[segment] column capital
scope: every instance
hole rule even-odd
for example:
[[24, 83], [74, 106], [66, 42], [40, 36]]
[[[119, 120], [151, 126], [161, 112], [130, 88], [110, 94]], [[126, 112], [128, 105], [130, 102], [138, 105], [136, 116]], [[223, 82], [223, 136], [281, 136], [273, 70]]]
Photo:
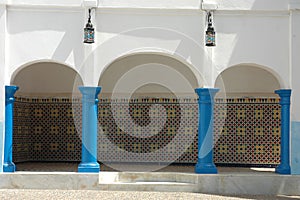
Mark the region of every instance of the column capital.
[[283, 97], [287, 97], [291, 96], [291, 94], [292, 90], [290, 89], [278, 89], [280, 90], [275, 90], [275, 93], [279, 95], [281, 97], [282, 96]]
[[202, 103], [210, 103], [212, 102], [214, 97], [219, 90], [218, 88], [196, 88], [195, 91], [197, 94], [199, 98], [198, 101]]
[[290, 99], [292, 90], [290, 89], [278, 89], [280, 90], [275, 90], [275, 93], [279, 95], [281, 99], [280, 100], [280, 105], [289, 105], [290, 103]]
[[90, 96], [94, 96], [96, 99], [98, 95], [101, 91], [101, 87], [97, 86], [96, 87], [90, 86], [80, 86], [78, 87], [80, 91], [83, 95]]
[[202, 96], [206, 96], [208, 95], [213, 96], [220, 90], [217, 88], [196, 88], [195, 91], [199, 97]]
[[98, 96], [101, 91], [101, 87], [81, 86], [78, 87], [80, 91], [82, 94], [82, 101], [89, 102], [89, 103], [93, 103], [97, 104], [99, 100], [98, 101]]
[[14, 102], [15, 98], [14, 97], [15, 92], [20, 88], [17, 86], [5, 86], [5, 97], [6, 103], [10, 103]]

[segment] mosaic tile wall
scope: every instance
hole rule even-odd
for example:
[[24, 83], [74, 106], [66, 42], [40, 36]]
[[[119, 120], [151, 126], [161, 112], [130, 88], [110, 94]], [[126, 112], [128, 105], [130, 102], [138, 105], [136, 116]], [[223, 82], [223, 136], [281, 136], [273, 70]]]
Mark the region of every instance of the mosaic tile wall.
[[227, 99], [227, 101], [221, 100], [223, 99], [216, 100], [215, 109], [215, 123], [214, 127], [215, 141], [214, 158], [217, 163], [228, 164], [266, 164], [275, 165], [280, 163], [280, 125], [281, 121], [280, 116], [280, 110], [279, 99], [270, 99], [259, 98], [255, 99]]
[[81, 107], [80, 100], [74, 100], [73, 104], [74, 110], [72, 110], [72, 103], [71, 99], [61, 98], [56, 98], [44, 99], [34, 98], [30, 99], [26, 98], [17, 98], [14, 107], [14, 124], [13, 147], [13, 158], [15, 162], [24, 161], [77, 161], [81, 159], [81, 141], [75, 126], [74, 120], [82, 120], [78, 117], [73, 118], [73, 112], [78, 112], [76, 116], [81, 116]]
[[[195, 141], [197, 133], [198, 123], [197, 110], [198, 108], [196, 100], [188, 99], [159, 99], [151, 98], [147, 99], [135, 99], [129, 102], [126, 100], [111, 101], [102, 100], [100, 103], [100, 123], [106, 138], [113, 144], [108, 146], [106, 141], [99, 145], [100, 153], [99, 160], [112, 162], [117, 161], [121, 161], [128, 162], [132, 161], [137, 162], [175, 162], [186, 163], [195, 162], [197, 157], [197, 144]], [[116, 152], [115, 146], [122, 150]], [[181, 155], [180, 150], [183, 154], [178, 160], [177, 158]], [[131, 153], [124, 153], [124, 150]], [[136, 134], [127, 134], [132, 132]], [[104, 137], [99, 141], [104, 140]]]
[[[107, 161], [142, 162], [173, 162], [176, 151], [179, 157], [175, 162], [182, 163], [195, 163], [197, 159], [197, 145], [198, 107], [196, 99], [168, 99], [164, 98], [158, 99], [146, 98], [148, 99], [134, 99], [129, 102], [125, 99], [114, 100], [100, 99], [99, 106], [99, 127], [98, 150], [98, 160], [103, 162]], [[279, 99], [256, 98], [258, 99], [216, 99], [214, 132], [215, 136], [214, 157], [215, 163], [224, 164], [259, 164], [263, 165], [278, 164], [280, 160], [280, 110]], [[30, 161], [80, 161], [81, 155], [81, 99], [55, 98], [42, 99], [38, 98], [24, 98], [18, 97], [15, 102], [13, 158], [15, 162]], [[121, 152], [130, 152], [125, 155]], [[116, 151], [116, 147], [121, 151]]]

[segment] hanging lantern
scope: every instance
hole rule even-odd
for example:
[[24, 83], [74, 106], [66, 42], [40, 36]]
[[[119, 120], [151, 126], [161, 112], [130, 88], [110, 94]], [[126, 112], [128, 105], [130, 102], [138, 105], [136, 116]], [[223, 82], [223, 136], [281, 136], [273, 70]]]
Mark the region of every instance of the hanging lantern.
[[211, 12], [208, 12], [207, 15], [208, 26], [206, 32], [205, 40], [206, 44], [206, 46], [216, 46], [215, 39], [215, 34], [214, 27], [212, 25], [212, 17]]
[[89, 9], [89, 16], [88, 21], [85, 28], [84, 29], [84, 43], [94, 43], [94, 34], [95, 34], [93, 26], [91, 22], [91, 9]]

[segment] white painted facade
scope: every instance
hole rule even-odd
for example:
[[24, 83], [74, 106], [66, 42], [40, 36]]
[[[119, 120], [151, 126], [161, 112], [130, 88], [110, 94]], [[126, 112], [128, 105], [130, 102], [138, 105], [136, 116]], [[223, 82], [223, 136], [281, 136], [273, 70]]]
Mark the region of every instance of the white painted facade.
[[[245, 88], [250, 90], [240, 95], [257, 95], [261, 92], [268, 96], [272, 94], [273, 89], [292, 88], [292, 104], [291, 159], [292, 174], [300, 174], [300, 154], [295, 150], [300, 141], [300, 103], [300, 83], [297, 76], [300, 72], [300, 0], [250, 0], [242, 1], [228, 0], [224, 1], [212, 0], [144, 0], [70, 0], [66, 1], [56, 0], [0, 0], [0, 94], [1, 113], [0, 122], [4, 126], [4, 86], [14, 83], [16, 75], [26, 67], [36, 63], [56, 63], [65, 65], [78, 73], [84, 85], [91, 86], [97, 86], [101, 77], [110, 66], [117, 65], [122, 66], [129, 63], [125, 61], [131, 56], [143, 56], [156, 55], [157, 63], [164, 64], [164, 56], [171, 60], [177, 61], [186, 67], [182, 72], [189, 79], [194, 79], [193, 87], [215, 87], [216, 81], [222, 72], [236, 66], [246, 66], [268, 72], [266, 76], [255, 76], [256, 72], [252, 72], [252, 80], [237, 83], [227, 95], [239, 93]], [[216, 47], [205, 47], [204, 38], [206, 27], [206, 15], [204, 9], [213, 9], [213, 19], [216, 32]], [[83, 44], [83, 29], [87, 20], [87, 11], [88, 7], [96, 7], [92, 11], [92, 22], [96, 30], [95, 43], [91, 45]], [[37, 82], [30, 87], [33, 93], [45, 90], [45, 88], [40, 88]], [[3, 152], [4, 128], [0, 128], [0, 148]], [[60, 93], [66, 93], [71, 92], [62, 84]], [[42, 76], [48, 76], [52, 71], [47, 68]], [[53, 92], [57, 87], [52, 88], [48, 85], [48, 93]], [[27, 78], [34, 77], [40, 75], [27, 73]], [[143, 58], [139, 57], [140, 61], [139, 65], [143, 64]], [[26, 93], [25, 87], [19, 91]], [[232, 79], [239, 75], [234, 73]], [[147, 75], [155, 77], [155, 74]], [[3, 159], [0, 159], [1, 167]]]

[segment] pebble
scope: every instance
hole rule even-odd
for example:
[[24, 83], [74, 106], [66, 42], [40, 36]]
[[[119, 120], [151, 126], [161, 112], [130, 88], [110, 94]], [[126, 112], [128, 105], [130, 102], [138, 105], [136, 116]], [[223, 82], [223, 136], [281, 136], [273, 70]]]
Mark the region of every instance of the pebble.
[[[133, 200], [137, 199], [146, 200], [191, 200], [195, 199], [216, 200], [236, 200], [259, 199], [264, 199], [268, 200], [279, 199], [287, 199], [287, 197], [281, 196], [226, 196], [214, 195], [195, 193], [173, 192], [146, 192], [124, 191], [107, 191], [85, 190], [43, 190], [21, 189], [0, 189], [0, 199], [3, 200], [12, 200], [10, 199], [19, 200], [17, 199], [24, 200], [39, 199], [48, 200], [57, 199], [69, 200], [86, 199], [91, 200], [95, 199], [108, 200]], [[300, 197], [288, 197], [293, 199], [300, 198]]]

